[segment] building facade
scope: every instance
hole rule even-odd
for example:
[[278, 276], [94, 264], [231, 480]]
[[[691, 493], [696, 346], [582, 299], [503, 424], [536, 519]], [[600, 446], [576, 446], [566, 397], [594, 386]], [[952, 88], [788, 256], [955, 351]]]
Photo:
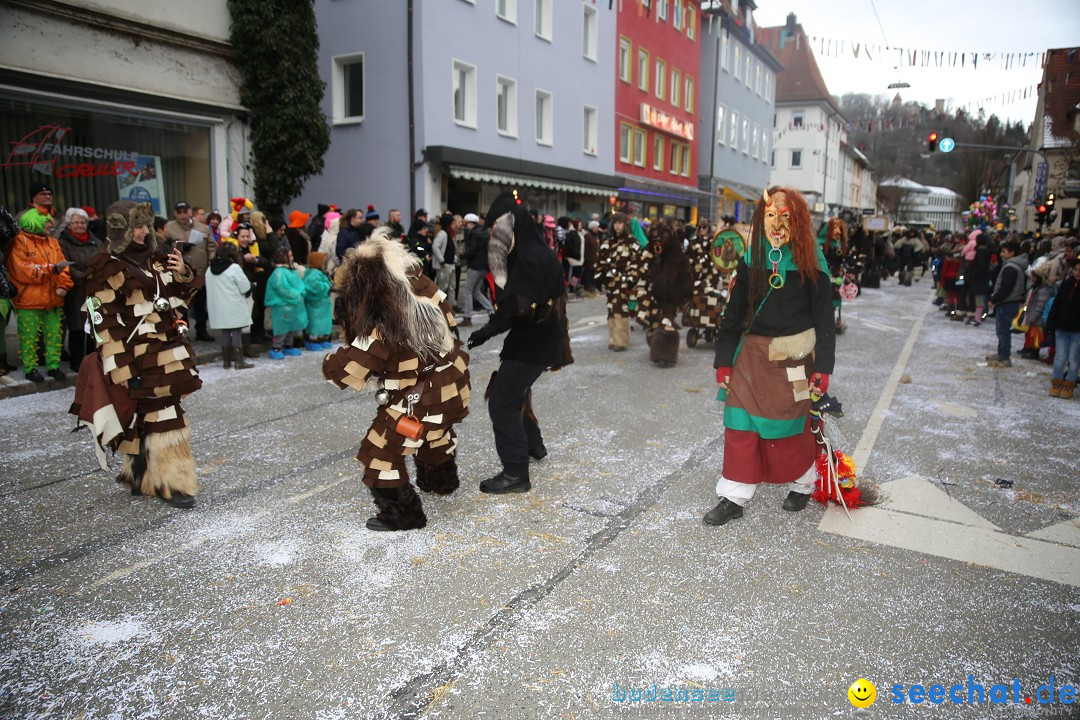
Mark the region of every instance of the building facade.
[[195, 0], [181, 4], [158, 0], [145, 0], [135, 13], [130, 2], [107, 0], [81, 6], [37, 0], [5, 2], [4, 37], [0, 45], [0, 143], [4, 147], [0, 172], [0, 203], [15, 211], [27, 206], [29, 186], [43, 181], [53, 189], [55, 207], [92, 206], [102, 213], [109, 204], [120, 198], [149, 201], [158, 215], [171, 216], [172, 206], [180, 201], [208, 208], [226, 208], [229, 196], [251, 196], [245, 169], [248, 162], [248, 131], [238, 99], [240, 81], [229, 39], [230, 18], [225, 2]]
[[762, 29], [762, 41], [779, 60], [783, 67], [777, 78], [775, 123], [773, 129], [772, 184], [796, 188], [805, 195], [817, 220], [837, 215], [845, 206], [845, 197], [849, 197], [841, 148], [846, 142], [846, 122], [824, 82], [805, 33], [794, 14], [789, 14], [787, 25]]
[[698, 188], [700, 131], [696, 121], [700, 111], [701, 77], [701, 14], [699, 0], [653, 0], [649, 2], [619, 2], [615, 59], [613, 71], [615, 108], [610, 126], [614, 133], [616, 152], [614, 168], [620, 180], [619, 194], [620, 206], [632, 214], [650, 218], [669, 216], [695, 221], [699, 204], [708, 199]]
[[713, 0], [703, 6], [701, 62], [702, 90], [700, 117], [702, 139], [699, 144], [699, 187], [709, 194], [709, 215], [713, 218], [730, 215], [743, 222], [749, 222], [762, 189], [770, 182], [776, 73], [783, 67], [766, 47], [758, 43], [753, 17], [754, 3], [750, 0]]
[[323, 110], [331, 120], [331, 145], [322, 175], [309, 180], [296, 204], [308, 208], [331, 202], [341, 207], [375, 206], [385, 220], [388, 209], [401, 209], [404, 216], [421, 207], [429, 211], [484, 212], [500, 191], [515, 187], [529, 206], [554, 215], [586, 216], [607, 210], [619, 184], [614, 175], [615, 144], [605, 122], [614, 115], [615, 11], [595, 0], [447, 0], [436, 3], [407, 1], [357, 4], [315, 0], [320, 36], [320, 72], [328, 86]]
[[889, 214], [893, 225], [902, 225], [919, 229], [956, 232], [964, 228], [963, 218], [961, 214], [961, 199], [958, 193], [946, 187], [923, 185], [907, 178], [897, 177], [884, 180], [879, 184], [883, 193], [890, 201]]

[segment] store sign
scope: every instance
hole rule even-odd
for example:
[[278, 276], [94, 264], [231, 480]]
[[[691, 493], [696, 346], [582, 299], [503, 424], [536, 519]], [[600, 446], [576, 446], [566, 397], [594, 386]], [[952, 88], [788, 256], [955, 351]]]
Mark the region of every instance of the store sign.
[[11, 148], [4, 163], [0, 167], [6, 170], [13, 168], [27, 168], [32, 171], [61, 178], [138, 175], [139, 153], [91, 146], [69, 145], [61, 143], [72, 129], [55, 123], [40, 126], [17, 141], [10, 142]]
[[660, 110], [653, 107], [646, 103], [642, 103], [640, 121], [644, 124], [678, 136], [689, 141], [694, 140], [694, 128], [693, 123], [683, 121]]

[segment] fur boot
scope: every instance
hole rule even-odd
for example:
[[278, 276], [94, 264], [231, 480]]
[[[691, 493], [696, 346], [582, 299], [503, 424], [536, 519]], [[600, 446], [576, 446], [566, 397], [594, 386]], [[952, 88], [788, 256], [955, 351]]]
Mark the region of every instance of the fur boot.
[[145, 474], [147, 462], [146, 461], [145, 448], [137, 455], [122, 453], [122, 467], [120, 473], [116, 476], [116, 481], [121, 484], [129, 487], [131, 494], [137, 496], [142, 494], [141, 485]]
[[373, 500], [378, 509], [377, 518], [380, 523], [394, 530], [420, 529], [426, 526], [426, 519], [420, 499], [411, 485], [407, 483], [398, 487], [386, 488], [370, 488]]
[[1076, 381], [1072, 382], [1063, 380], [1061, 389], [1059, 395], [1060, 398], [1065, 399], [1073, 399], [1076, 385]]
[[676, 366], [679, 343], [679, 331], [672, 329], [658, 328], [653, 335], [650, 347], [650, 359], [657, 365], [664, 368]]
[[426, 492], [432, 492], [439, 495], [447, 495], [455, 491], [459, 486], [458, 470], [455, 459], [451, 457], [449, 461], [433, 465], [422, 461], [418, 458], [415, 459], [416, 469], [416, 484], [418, 488]]
[[190, 441], [190, 427], [185, 427], [180, 429], [148, 434], [143, 442], [147, 458], [146, 471], [142, 478], [141, 490], [144, 495], [157, 495], [167, 500], [175, 494], [194, 496], [199, 490], [194, 460], [191, 452]]
[[627, 349], [629, 344], [630, 326], [630, 318], [625, 316], [616, 316], [608, 319], [609, 327], [609, 349], [616, 351], [622, 351]]

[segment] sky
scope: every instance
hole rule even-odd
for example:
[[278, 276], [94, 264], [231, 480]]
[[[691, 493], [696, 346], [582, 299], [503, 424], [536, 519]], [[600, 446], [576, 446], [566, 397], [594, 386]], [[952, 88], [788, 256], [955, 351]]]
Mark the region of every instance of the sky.
[[[758, 7], [753, 16], [758, 25], [768, 27], [786, 24], [787, 13], [794, 12], [807, 35], [834, 39], [833, 56], [822, 56], [819, 44], [813, 45], [816, 59], [830, 92], [838, 96], [849, 92], [892, 95], [898, 91], [886, 87], [897, 80], [896, 51], [887, 54], [889, 61], [868, 61], [863, 51], [857, 60], [853, 54], [852, 43], [967, 54], [964, 67], [899, 67], [899, 81], [909, 83], [911, 88], [899, 90], [902, 98], [933, 106], [936, 99], [945, 98], [947, 108], [968, 105], [972, 113], [983, 107], [987, 115], [996, 114], [998, 118], [1022, 122], [1025, 128], [1033, 121], [1042, 69], [1038, 59], [1028, 59], [1026, 67], [1004, 69], [1000, 57], [986, 62], [982, 54], [1042, 52], [1049, 48], [1080, 46], [1080, 0], [756, 0]], [[1015, 101], [992, 97], [1020, 90]], [[971, 52], [980, 53], [977, 70], [970, 67]], [[843, 57], [835, 57], [838, 39], [845, 42]], [[1031, 87], [1026, 100], [1022, 89]], [[881, 23], [875, 18], [874, 4]]]

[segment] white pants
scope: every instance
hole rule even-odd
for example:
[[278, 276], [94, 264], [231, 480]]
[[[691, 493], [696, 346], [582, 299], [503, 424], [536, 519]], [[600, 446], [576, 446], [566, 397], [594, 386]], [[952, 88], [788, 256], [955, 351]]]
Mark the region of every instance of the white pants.
[[[738, 505], [744, 507], [750, 503], [756, 491], [758, 484], [743, 483], [729, 480], [721, 476], [717, 484], [716, 491], [718, 497], [725, 498]], [[812, 464], [806, 473], [793, 481], [784, 485], [788, 490], [803, 494], [809, 494], [813, 492], [817, 478], [817, 471], [816, 464]]]

